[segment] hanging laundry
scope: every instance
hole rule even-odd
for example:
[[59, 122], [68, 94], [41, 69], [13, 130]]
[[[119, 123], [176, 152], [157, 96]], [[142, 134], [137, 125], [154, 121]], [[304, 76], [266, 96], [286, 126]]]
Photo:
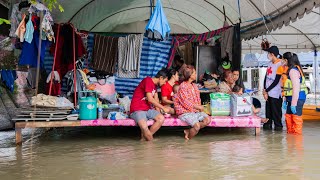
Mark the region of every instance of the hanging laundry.
[[60, 81], [60, 76], [58, 72], [57, 71], [54, 71], [50, 72], [47, 78], [46, 83], [49, 83], [51, 80], [52, 77], [53, 81], [61, 82]]
[[119, 37], [118, 46], [118, 77], [125, 78], [139, 78], [140, 68], [140, 61], [141, 53], [143, 38], [143, 34], [139, 35], [129, 35], [125, 37]]
[[[72, 93], [74, 93], [74, 82], [75, 84], [74, 77], [74, 71], [72, 70], [73, 71], [69, 71], [63, 78], [62, 90], [66, 93], [67, 96], [71, 96]], [[89, 80], [85, 80], [82, 75], [81, 70], [77, 70], [76, 75], [76, 92], [84, 91], [86, 86], [86, 82]]]
[[46, 13], [43, 18], [43, 20], [41, 24], [41, 28], [44, 33], [48, 39], [50, 41], [54, 40], [54, 33], [52, 27], [53, 20], [50, 14], [51, 13]]
[[[15, 4], [14, 4], [12, 8], [12, 14], [11, 12], [10, 22], [11, 26], [9, 36], [12, 37], [16, 37], [17, 35], [15, 34], [18, 28], [20, 23], [18, 22], [21, 22], [23, 18], [22, 19], [22, 14], [19, 10], [19, 3]], [[19, 35], [18, 37], [20, 37]]]
[[26, 25], [25, 20], [26, 16], [24, 13], [22, 16], [22, 19], [18, 27], [16, 28], [15, 35], [16, 36], [20, 39], [20, 42], [24, 42], [24, 37], [26, 30]]
[[26, 31], [24, 37], [25, 41], [29, 43], [30, 43], [32, 42], [34, 30], [35, 30], [33, 25], [31, 16], [30, 16], [28, 21], [26, 25]]
[[29, 11], [30, 14], [34, 13], [39, 14], [39, 12], [43, 12], [43, 19], [40, 25], [41, 31], [42, 29], [44, 36], [43, 34], [42, 40], [46, 40], [47, 39], [50, 41], [54, 40], [54, 32], [52, 28], [53, 20], [53, 19], [49, 10], [46, 6], [39, 2], [34, 2], [36, 3], [32, 3], [28, 11]]
[[52, 79], [52, 85], [51, 94], [50, 95], [55, 96], [57, 96], [61, 94], [61, 83], [60, 83], [61, 81], [59, 73], [57, 71], [53, 71], [51, 72], [50, 72], [47, 78], [46, 83], [47, 83], [46, 86], [46, 94], [48, 94], [49, 95], [51, 81], [51, 77]]
[[28, 69], [27, 82], [28, 86], [32, 89], [34, 89], [36, 86], [36, 80], [37, 72], [37, 68], [30, 68]]
[[[22, 51], [20, 56], [19, 65], [28, 65], [31, 67], [37, 67], [37, 60], [39, 44], [39, 31], [34, 31], [33, 36], [31, 43], [25, 42], [23, 44]], [[41, 43], [40, 62], [40, 67], [43, 67], [43, 62], [45, 54], [45, 50], [48, 43], [48, 41], [42, 41]]]
[[[230, 28], [226, 30], [226, 31], [222, 33], [221, 40], [221, 58], [229, 57], [229, 61], [233, 62], [232, 61], [232, 52], [234, 32], [234, 27], [230, 27]], [[227, 22], [225, 22], [224, 25], [224, 27], [228, 27], [229, 26]]]
[[16, 71], [14, 70], [3, 70], [5, 69], [1, 70], [1, 80], [12, 93], [14, 90], [14, 82], [17, 78]]
[[[61, 25], [59, 34], [56, 33], [56, 39], [55, 37], [56, 40], [59, 35], [59, 39], [57, 47], [56, 60], [54, 70], [59, 72], [59, 74], [63, 77], [69, 71], [73, 69], [74, 69], [73, 62], [73, 49], [75, 49], [75, 51], [76, 59], [80, 58], [86, 54], [86, 50], [84, 46], [80, 36], [76, 33], [74, 33], [75, 35], [75, 48], [73, 46], [73, 34], [74, 30], [72, 26], [69, 24], [63, 24], [65, 25]], [[45, 62], [48, 67], [50, 72], [52, 69], [53, 60], [53, 56], [49, 56], [48, 57], [49, 62]], [[52, 44], [50, 49], [50, 53], [54, 56], [55, 52], [56, 44]], [[57, 26], [54, 27], [55, 31], [56, 32], [57, 32]], [[51, 64], [51, 70], [49, 66], [49, 65]]]
[[41, 3], [37, 1], [33, 3], [30, 5], [29, 11], [28, 9], [29, 13], [37, 13], [41, 11], [45, 12], [43, 13], [48, 13], [46, 12], [50, 13], [48, 8], [44, 5]]
[[93, 67], [95, 70], [102, 71], [109, 73], [114, 73], [115, 69], [115, 62], [117, 53], [118, 45], [118, 38], [112, 37], [107, 36], [95, 35], [94, 45], [93, 54]]
[[170, 55], [170, 50], [172, 46], [171, 41], [172, 43], [172, 39], [171, 35], [168, 39], [160, 42], [151, 40], [145, 37], [143, 39], [141, 55], [140, 64], [140, 71], [139, 78], [135, 78], [133, 79], [116, 77], [115, 85], [116, 87], [116, 91], [120, 94], [128, 96], [131, 98], [133, 93], [135, 89], [141, 81], [144, 78], [148, 76], [152, 77], [156, 75], [159, 70], [167, 66]]

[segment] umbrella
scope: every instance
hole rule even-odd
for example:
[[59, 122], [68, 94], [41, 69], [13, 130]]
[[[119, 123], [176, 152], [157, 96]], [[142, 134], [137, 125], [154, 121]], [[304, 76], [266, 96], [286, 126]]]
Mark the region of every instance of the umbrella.
[[145, 36], [149, 38], [150, 39], [161, 41], [169, 37], [169, 34], [171, 30], [169, 24], [165, 15], [162, 7], [161, 0], [157, 0], [157, 4], [156, 5], [153, 13], [146, 27], [146, 31]]

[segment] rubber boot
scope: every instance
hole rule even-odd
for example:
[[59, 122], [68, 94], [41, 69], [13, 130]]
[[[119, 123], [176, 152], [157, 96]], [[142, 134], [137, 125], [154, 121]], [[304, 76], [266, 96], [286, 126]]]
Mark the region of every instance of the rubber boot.
[[293, 115], [291, 114], [285, 114], [286, 125], [287, 131], [288, 134], [292, 134], [294, 132], [293, 129]]
[[303, 134], [302, 133], [303, 123], [302, 116], [294, 115], [293, 116], [293, 133], [299, 135]]

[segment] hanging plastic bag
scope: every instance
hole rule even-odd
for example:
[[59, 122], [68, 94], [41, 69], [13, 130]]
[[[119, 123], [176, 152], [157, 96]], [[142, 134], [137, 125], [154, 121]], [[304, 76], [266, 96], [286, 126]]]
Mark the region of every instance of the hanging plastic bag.
[[129, 112], [130, 110], [131, 101], [129, 97], [127, 96], [126, 96], [122, 98], [119, 98], [119, 104], [123, 106], [125, 110], [125, 112]]

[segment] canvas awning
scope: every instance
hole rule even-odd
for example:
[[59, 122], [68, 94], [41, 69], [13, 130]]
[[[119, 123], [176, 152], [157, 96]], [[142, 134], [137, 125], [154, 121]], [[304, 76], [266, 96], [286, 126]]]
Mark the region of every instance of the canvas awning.
[[[276, 29], [284, 24], [289, 24], [290, 20], [293, 21], [297, 18], [302, 16], [307, 12], [311, 12], [314, 6], [319, 6], [320, 0], [228, 0], [220, 1], [214, 0], [163, 0], [162, 2], [165, 13], [171, 26], [183, 27], [186, 30], [180, 31], [172, 31], [172, 33], [180, 33], [191, 32], [197, 34], [220, 28], [222, 27], [224, 20], [223, 5], [225, 8], [226, 19], [229, 24], [236, 24], [240, 19], [243, 32], [242, 34], [245, 39], [255, 37], [267, 31], [264, 22], [266, 21], [269, 30]], [[63, 7], [65, 11], [62, 13], [55, 9], [53, 13], [55, 21], [61, 23], [70, 22], [74, 24], [78, 29], [95, 32], [114, 32], [114, 30], [119, 30], [119, 26], [148, 20], [150, 16], [150, 3], [154, 0], [120, 0], [116, 1], [108, 0], [70, 0], [66, 1], [58, 1]], [[132, 33], [142, 33], [140, 28], [132, 28]], [[182, 28], [173, 28], [173, 30], [178, 29]]]
[[317, 49], [319, 52], [320, 48], [320, 8], [314, 8], [310, 13], [301, 18], [287, 26], [285, 26], [280, 29], [275, 30], [265, 35], [249, 40], [243, 40], [242, 45], [242, 50], [243, 54], [250, 53], [262, 53], [261, 46], [262, 38], [267, 38], [271, 45], [275, 45], [279, 47], [280, 53], [284, 54], [283, 53], [287, 51], [299, 53], [300, 52], [304, 52], [313, 51]]

